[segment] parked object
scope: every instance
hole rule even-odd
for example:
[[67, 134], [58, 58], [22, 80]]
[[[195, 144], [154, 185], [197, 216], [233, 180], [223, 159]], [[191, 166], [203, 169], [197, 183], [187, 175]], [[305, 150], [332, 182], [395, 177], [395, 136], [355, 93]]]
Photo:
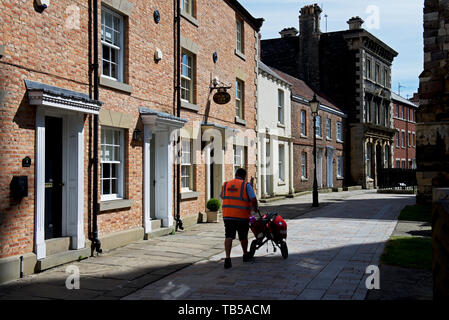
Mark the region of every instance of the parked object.
[[250, 248], [249, 254], [252, 258], [256, 251], [269, 241], [271, 241], [273, 246], [274, 251], [276, 251], [276, 246], [280, 248], [283, 259], [287, 259], [288, 255], [288, 249], [286, 241], [287, 235], [287, 225], [285, 221], [279, 214], [275, 213], [269, 213], [262, 216], [259, 211], [259, 218], [257, 219], [254, 218], [250, 219], [250, 227], [256, 238], [256, 239], [252, 241]]
[[219, 223], [218, 222], [218, 212], [221, 206], [220, 202], [218, 199], [212, 198], [207, 202], [206, 208], [207, 206], [208, 211], [207, 212], [207, 222]]

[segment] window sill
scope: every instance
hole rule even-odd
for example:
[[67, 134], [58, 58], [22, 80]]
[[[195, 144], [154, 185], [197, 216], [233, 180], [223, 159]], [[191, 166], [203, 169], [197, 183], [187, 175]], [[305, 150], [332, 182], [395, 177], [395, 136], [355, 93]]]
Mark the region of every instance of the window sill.
[[277, 125], [278, 127], [286, 129], [284, 128], [286, 127], [285, 124], [278, 122]]
[[241, 52], [236, 49], [235, 50], [235, 55], [236, 55], [243, 60], [246, 61], [246, 56]]
[[181, 101], [181, 108], [196, 112], [198, 112], [200, 110], [200, 106], [199, 106], [195, 104], [190, 103], [186, 101]]
[[247, 124], [246, 120], [242, 119], [237, 116], [235, 118], [235, 123], [241, 125], [246, 126]]
[[308, 138], [308, 136], [306, 135], [300, 134], [300, 138]]
[[316, 136], [316, 139], [321, 140], [323, 140], [323, 138], [319, 136]]
[[344, 177], [339, 176], [338, 175], [336, 179], [339, 180], [344, 180]]
[[109, 79], [103, 76], [100, 76], [100, 85], [106, 87], [107, 87], [121, 91], [131, 94], [133, 91], [133, 87], [129, 85], [122, 82], [117, 81]]
[[116, 199], [118, 200], [113, 200], [101, 201], [99, 206], [100, 206], [99, 210], [100, 212], [114, 210], [120, 209], [129, 208], [131, 207], [133, 203], [133, 199]]
[[339, 143], [343, 143], [343, 141], [342, 140], [338, 140], [337, 138], [336, 142]]
[[279, 181], [278, 184], [278, 186], [285, 186], [286, 185], [285, 181]]
[[332, 139], [327, 137], [326, 138], [327, 141], [332, 141]]
[[186, 192], [181, 192], [181, 200], [197, 199], [200, 195], [201, 194], [200, 192], [192, 191], [184, 191]]
[[309, 180], [307, 178], [303, 177], [301, 177], [301, 181], [303, 182], [307, 182]]
[[182, 10], [181, 11], [181, 16], [191, 23], [192, 24], [197, 27], [199, 27], [199, 23], [197, 19], [188, 13]]

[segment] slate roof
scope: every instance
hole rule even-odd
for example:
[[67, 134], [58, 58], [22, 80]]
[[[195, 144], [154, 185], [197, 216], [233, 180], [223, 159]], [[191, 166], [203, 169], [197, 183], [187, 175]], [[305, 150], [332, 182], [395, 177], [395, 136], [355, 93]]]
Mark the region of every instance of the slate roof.
[[102, 102], [91, 99], [87, 94], [62, 88], [55, 86], [53, 86], [38, 82], [29, 80], [24, 80], [27, 91], [41, 91], [48, 94], [64, 98], [76, 100], [93, 104], [101, 105]]
[[392, 93], [392, 97], [391, 95], [392, 100], [399, 102], [403, 104], [405, 104], [413, 107], [418, 108], [419, 106], [410, 101], [405, 98], [404, 98], [393, 92]]
[[143, 107], [139, 107], [139, 113], [142, 115], [155, 115], [161, 118], [172, 120], [173, 120], [186, 123], [189, 120], [181, 118], [180, 118], [168, 113], [163, 112]]

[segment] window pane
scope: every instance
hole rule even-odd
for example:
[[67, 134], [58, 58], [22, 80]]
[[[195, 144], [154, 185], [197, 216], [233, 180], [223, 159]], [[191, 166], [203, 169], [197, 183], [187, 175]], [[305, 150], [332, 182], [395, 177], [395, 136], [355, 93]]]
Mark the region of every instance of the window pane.
[[102, 180], [102, 187], [103, 193], [104, 195], [111, 194], [110, 185], [110, 180], [106, 179], [107, 180]]

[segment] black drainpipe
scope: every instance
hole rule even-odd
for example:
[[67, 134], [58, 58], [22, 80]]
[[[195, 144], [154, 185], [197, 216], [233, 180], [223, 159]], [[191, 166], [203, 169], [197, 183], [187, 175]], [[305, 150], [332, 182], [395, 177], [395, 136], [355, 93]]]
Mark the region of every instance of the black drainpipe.
[[[98, 237], [98, 226], [97, 222], [98, 210], [98, 114], [94, 114], [94, 121], [93, 144], [93, 188], [92, 192], [93, 210], [93, 217], [92, 221], [93, 227], [91, 251], [93, 256], [94, 250], [98, 253], [102, 253], [101, 243]], [[99, 102], [99, 80], [98, 76], [99, 72], [99, 64], [98, 41], [98, 0], [93, 0], [93, 53], [94, 57], [93, 61], [94, 81], [94, 100]]]
[[[176, 91], [177, 106], [176, 111], [176, 116], [179, 118], [181, 115], [181, 58], [181, 25], [180, 27], [181, 19], [181, 15], [180, 0], [177, 0], [176, 9], [176, 25], [177, 29], [176, 36]], [[176, 167], [176, 187], [177, 191], [176, 214], [176, 226], [175, 231], [184, 229], [182, 221], [180, 215], [180, 203], [181, 199], [180, 186], [180, 167], [181, 165], [179, 159], [178, 159]], [[178, 147], [180, 144], [180, 134], [178, 137]]]

